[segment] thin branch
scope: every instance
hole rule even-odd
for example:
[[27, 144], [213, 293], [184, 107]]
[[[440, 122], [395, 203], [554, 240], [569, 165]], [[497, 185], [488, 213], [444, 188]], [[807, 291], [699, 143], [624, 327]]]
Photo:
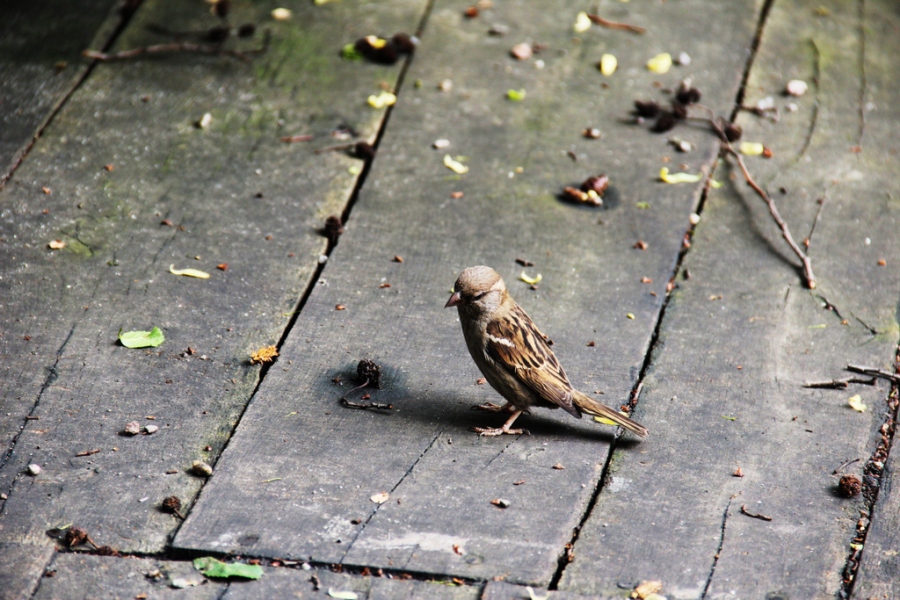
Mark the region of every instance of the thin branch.
[[627, 31], [638, 34], [642, 34], [646, 33], [646, 29], [642, 27], [624, 23], [611, 21], [603, 18], [595, 14], [587, 14], [588, 18], [594, 23], [601, 26], [611, 29], [615, 29]]
[[845, 368], [845, 370], [874, 377], [885, 379], [895, 384], [900, 384], [900, 375], [872, 367], [868, 367], [849, 364]]
[[108, 61], [129, 59], [146, 54], [157, 54], [185, 52], [213, 55], [222, 55], [231, 57], [244, 62], [251, 62], [252, 55], [264, 53], [268, 48], [271, 36], [267, 30], [262, 46], [256, 50], [242, 51], [224, 49], [219, 46], [209, 45], [187, 42], [182, 42], [154, 45], [136, 48], [115, 53], [105, 53], [88, 49], [81, 53], [85, 57], [101, 61]]

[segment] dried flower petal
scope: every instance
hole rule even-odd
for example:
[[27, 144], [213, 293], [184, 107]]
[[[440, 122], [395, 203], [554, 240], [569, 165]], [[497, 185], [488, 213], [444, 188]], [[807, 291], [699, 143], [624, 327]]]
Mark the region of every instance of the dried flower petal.
[[862, 412], [866, 411], [867, 407], [863, 402], [860, 395], [856, 394], [848, 399], [848, 405], [853, 409], [858, 412]]
[[454, 172], [458, 174], [464, 174], [469, 171], [469, 167], [455, 160], [449, 155], [445, 155], [443, 162], [444, 166], [445, 166]]
[[576, 33], [582, 33], [590, 29], [592, 25], [592, 23], [586, 12], [582, 11], [576, 15], [576, 19], [573, 28]]
[[613, 74], [617, 68], [617, 59], [614, 55], [606, 53], [601, 56], [601, 60], [598, 66], [601, 72], [605, 76], [609, 76]]
[[170, 265], [169, 272], [174, 275], [181, 276], [193, 277], [195, 278], [206, 279], [210, 278], [210, 274], [206, 272], [191, 268], [181, 269], [175, 269], [174, 264]]
[[647, 61], [646, 67], [649, 71], [659, 74], [664, 74], [668, 72], [672, 65], [672, 56], [668, 53], [661, 53]]
[[279, 355], [276, 345], [271, 345], [269, 346], [263, 347], [255, 351], [251, 355], [250, 363], [254, 364], [259, 364], [272, 362]]
[[519, 279], [531, 285], [534, 285], [538, 283], [542, 280], [542, 275], [538, 274], [534, 277], [530, 277], [526, 274], [524, 270], [519, 274]]
[[762, 143], [754, 142], [745, 142], [740, 143], [739, 152], [747, 156], [757, 156], [762, 155], [765, 149], [764, 145]]
[[396, 95], [386, 91], [382, 91], [378, 96], [372, 95], [368, 96], [367, 103], [374, 108], [379, 109], [394, 105], [396, 103], [397, 99]]

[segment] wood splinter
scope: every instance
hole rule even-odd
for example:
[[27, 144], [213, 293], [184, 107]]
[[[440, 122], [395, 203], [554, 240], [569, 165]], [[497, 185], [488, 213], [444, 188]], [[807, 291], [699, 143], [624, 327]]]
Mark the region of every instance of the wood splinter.
[[741, 505], [740, 510], [741, 513], [749, 517], [759, 519], [765, 521], [772, 521], [773, 519], [772, 517], [758, 513], [751, 513], [746, 507], [746, 505]]

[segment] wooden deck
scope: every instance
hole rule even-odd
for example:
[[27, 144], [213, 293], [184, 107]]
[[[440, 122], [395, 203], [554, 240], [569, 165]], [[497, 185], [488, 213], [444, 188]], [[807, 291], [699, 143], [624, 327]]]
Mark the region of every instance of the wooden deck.
[[[900, 193], [896, 56], [900, 11], [889, 1], [602, 1], [592, 6], [559, 0], [482, 3], [480, 14], [466, 17], [468, 1], [404, 0], [263, 3], [234, 0], [226, 21], [211, 14], [208, 3], [145, 0], [126, 10], [111, 0], [15, 2], [0, 6], [0, 489], [0, 598], [245, 598], [304, 597], [511, 599], [627, 598], [641, 582], [659, 581], [665, 599], [900, 597], [900, 494], [891, 447], [897, 408]], [[470, 406], [498, 400], [467, 354], [455, 311], [442, 308], [460, 270], [476, 264], [492, 265], [545, 333], [576, 387], [613, 406], [629, 405], [651, 434], [640, 442], [606, 425], [539, 408], [519, 421], [532, 435], [479, 438], [470, 427], [502, 421]], [[669, 102], [685, 78], [703, 93], [690, 116], [716, 115], [743, 127], [743, 140], [765, 144], [772, 157], [744, 156], [753, 178], [771, 197], [814, 267], [814, 290], [765, 206], [704, 119], [687, 120], [664, 134], [634, 119], [634, 100]], [[343, 59], [340, 48], [365, 35], [416, 34], [416, 52], [392, 65]], [[81, 56], [84, 49], [113, 52], [183, 41], [208, 47], [204, 32], [226, 24], [233, 32], [217, 52], [159, 52], [104, 63]], [[265, 574], [257, 581], [207, 579], [190, 564], [199, 555], [261, 564]], [[391, 408], [354, 411], [338, 401], [353, 388], [362, 358], [381, 365], [381, 386], [352, 393]], [[562, 191], [602, 172], [611, 178], [603, 207], [577, 206]], [[118, 332], [156, 327], [167, 337], [159, 348], [127, 349], [117, 342]], [[832, 390], [805, 384], [847, 378], [849, 363], [881, 370], [884, 376]], [[576, 15], [586, 8], [609, 20], [646, 28], [645, 34], [596, 25], [575, 33]], [[646, 61], [661, 52], [690, 57], [664, 74], [650, 72]], [[82, 527], [94, 543], [67, 548], [56, 532]], [[327, 217], [341, 215], [345, 230], [334, 245], [322, 234]], [[847, 499], [837, 489], [845, 473], [862, 479], [862, 493]], [[660, 168], [702, 175], [698, 182], [666, 184]], [[252, 364], [251, 353], [272, 344], [280, 353], [274, 364]], [[398, 96], [393, 107], [372, 108], [366, 99], [387, 89]], [[619, 70], [606, 77], [596, 67], [603, 53], [617, 56]], [[208, 280], [175, 276], [169, 266], [209, 272]], [[509, 51], [518, 43], [532, 44], [534, 56], [518, 61]], [[783, 93], [794, 78], [810, 86], [800, 98]], [[132, 420], [159, 430], [132, 436], [123, 431]], [[180, 499], [182, 520], [161, 507], [171, 495]], [[359, 140], [375, 146], [374, 159], [352, 149]], [[461, 161], [467, 173], [448, 170], [444, 156]], [[197, 475], [194, 460], [212, 465], [211, 477]], [[775, 111], [745, 111], [768, 97]], [[256, 24], [252, 37], [233, 35], [245, 23]], [[291, 8], [291, 19], [273, 19], [275, 7]], [[847, 403], [855, 394], [867, 408], [859, 413]], [[687, 154], [674, 148], [673, 137], [691, 144]], [[543, 276], [533, 287], [519, 276]]]

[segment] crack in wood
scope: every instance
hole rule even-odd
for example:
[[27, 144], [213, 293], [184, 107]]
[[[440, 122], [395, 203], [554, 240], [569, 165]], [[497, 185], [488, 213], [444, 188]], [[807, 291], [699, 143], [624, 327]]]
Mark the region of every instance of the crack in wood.
[[[441, 429], [411, 465], [406, 472], [402, 475], [394, 486], [387, 493], [392, 494], [403, 483], [429, 451], [434, 447], [437, 441], [443, 434], [445, 430]], [[350, 541], [338, 563], [343, 565], [343, 561], [350, 552], [356, 542], [365, 530], [371, 520], [374, 518], [381, 506], [378, 503], [373, 509], [370, 514], [358, 529], [356, 533]]]
[[858, 0], [858, 7], [859, 50], [858, 53], [860, 77], [860, 85], [858, 101], [858, 110], [859, 120], [856, 147], [861, 148], [866, 126], [866, 120], [865, 115], [866, 109], [865, 96], [867, 89], [866, 56], [865, 0]]
[[720, 529], [720, 538], [712, 563], [700, 600], [705, 600], [713, 579], [716, 568], [724, 546], [726, 530], [730, 507], [735, 496], [731, 496], [723, 512], [722, 521]]

